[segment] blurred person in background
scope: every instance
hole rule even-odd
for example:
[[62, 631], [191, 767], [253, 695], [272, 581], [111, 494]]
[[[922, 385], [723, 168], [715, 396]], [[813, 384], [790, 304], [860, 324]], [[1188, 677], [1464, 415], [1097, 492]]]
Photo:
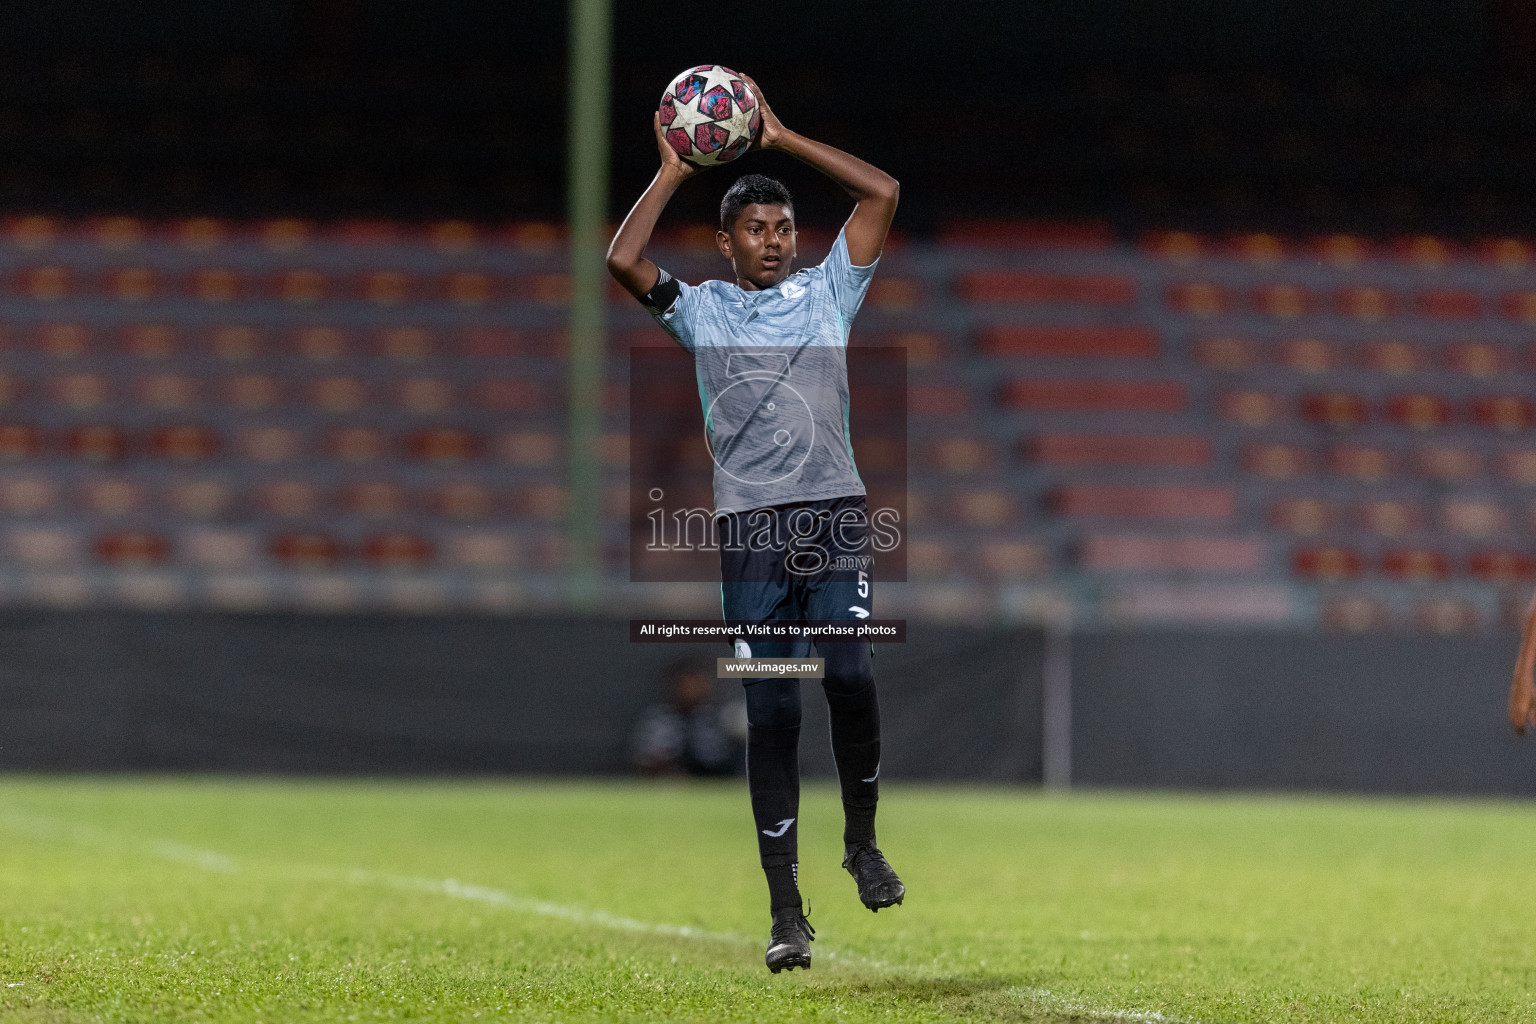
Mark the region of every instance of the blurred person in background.
[[644, 709], [634, 729], [631, 742], [632, 762], [641, 773], [650, 776], [678, 775], [709, 776], [741, 775], [744, 771], [747, 725], [745, 700], [721, 700], [713, 664], [698, 658], [685, 658], [671, 664], [662, 678], [667, 700]]

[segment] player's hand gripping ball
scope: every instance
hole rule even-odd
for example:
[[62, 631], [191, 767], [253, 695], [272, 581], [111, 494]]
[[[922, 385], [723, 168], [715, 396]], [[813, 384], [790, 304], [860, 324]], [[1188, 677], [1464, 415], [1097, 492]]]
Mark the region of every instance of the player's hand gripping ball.
[[682, 158], [700, 166], [723, 164], [736, 159], [750, 147], [761, 130], [762, 116], [756, 98], [748, 84], [733, 71], [718, 65], [703, 65], [681, 73], [668, 87], [660, 101], [659, 116], [666, 141]]

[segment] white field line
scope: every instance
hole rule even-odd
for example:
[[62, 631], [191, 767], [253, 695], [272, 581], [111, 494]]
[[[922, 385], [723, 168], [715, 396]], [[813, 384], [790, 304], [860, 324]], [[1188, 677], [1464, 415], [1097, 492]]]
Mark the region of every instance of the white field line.
[[[612, 930], [738, 945], [758, 945], [758, 940], [738, 933], [713, 931], [686, 925], [643, 921], [603, 910], [515, 896], [500, 889], [463, 882], [353, 868], [349, 869], [286, 863], [275, 864], [287, 873], [297, 878], [337, 881], [360, 887], [376, 887], [402, 892], [436, 894], [522, 913]], [[124, 850], [221, 874], [235, 874], [243, 869], [238, 857], [166, 839], [137, 837], [106, 830], [88, 824], [12, 812], [0, 813], [0, 827], [40, 838], [111, 851]], [[1014, 987], [1005, 991], [1021, 1002], [1091, 1020], [1145, 1024], [1200, 1024], [1195, 1021], [1180, 1021], [1155, 1011], [1098, 1008], [1039, 988]], [[850, 966], [883, 972], [902, 969], [885, 961], [822, 946], [814, 951], [825, 958]]]

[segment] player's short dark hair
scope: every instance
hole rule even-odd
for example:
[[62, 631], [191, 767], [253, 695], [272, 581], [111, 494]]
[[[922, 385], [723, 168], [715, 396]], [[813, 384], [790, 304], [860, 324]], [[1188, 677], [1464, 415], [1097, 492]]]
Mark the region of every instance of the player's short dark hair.
[[726, 193], [722, 201], [720, 215], [720, 229], [728, 232], [746, 207], [754, 204], [781, 205], [792, 211], [793, 205], [790, 193], [786, 186], [778, 181], [760, 174], [748, 174], [738, 179]]

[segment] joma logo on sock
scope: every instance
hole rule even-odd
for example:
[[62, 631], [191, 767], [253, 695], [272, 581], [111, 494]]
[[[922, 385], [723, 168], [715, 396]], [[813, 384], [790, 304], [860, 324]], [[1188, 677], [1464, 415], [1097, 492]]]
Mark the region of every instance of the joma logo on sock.
[[794, 817], [780, 821], [776, 830], [762, 830], [762, 834], [771, 837], [782, 837], [790, 826], [795, 821]]

